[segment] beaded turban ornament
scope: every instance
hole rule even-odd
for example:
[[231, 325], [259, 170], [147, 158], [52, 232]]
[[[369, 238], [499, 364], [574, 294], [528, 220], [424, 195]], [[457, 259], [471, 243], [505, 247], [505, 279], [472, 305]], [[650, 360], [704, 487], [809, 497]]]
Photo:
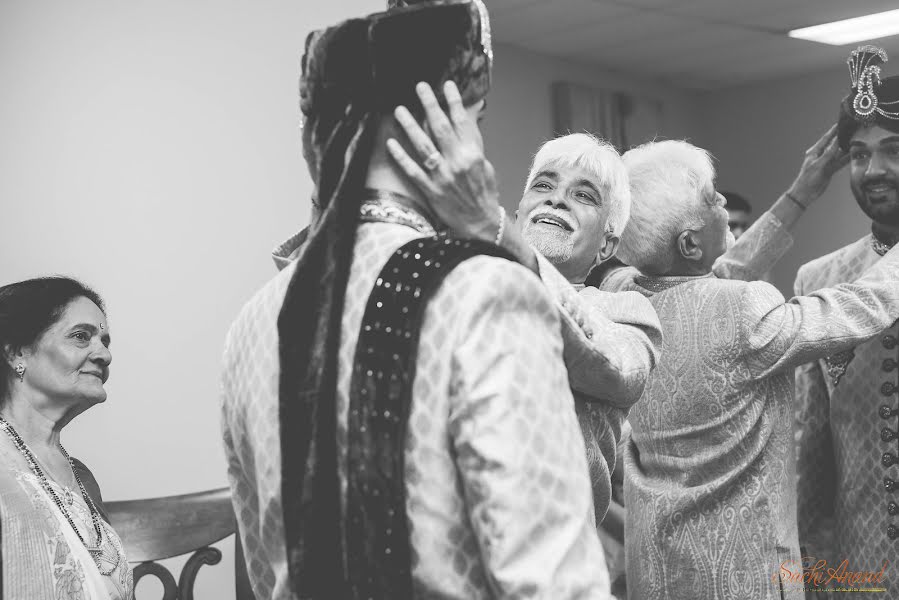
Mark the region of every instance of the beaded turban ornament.
[[838, 124], [838, 136], [840, 147], [848, 151], [850, 138], [862, 126], [876, 125], [891, 131], [899, 132], [899, 75], [881, 79], [881, 67], [888, 59], [886, 52], [879, 47], [868, 45], [853, 50], [847, 60], [852, 84], [849, 94], [842, 100]]
[[[466, 106], [483, 98], [489, 89], [492, 54], [488, 15], [482, 0], [434, 0], [427, 2], [393, 0], [386, 11], [346, 21], [307, 36], [300, 86], [304, 151], [316, 187], [315, 196], [321, 212], [298, 259], [279, 316], [279, 411], [282, 466], [282, 497], [288, 564], [293, 592], [301, 598], [354, 598], [359, 594], [347, 583], [345, 538], [338, 467], [336, 384], [341, 321], [366, 173], [380, 123], [400, 103], [421, 114], [415, 86], [420, 80], [429, 83], [443, 105], [442, 84], [450, 79], [456, 83]], [[366, 591], [366, 597], [380, 597], [384, 594]]]

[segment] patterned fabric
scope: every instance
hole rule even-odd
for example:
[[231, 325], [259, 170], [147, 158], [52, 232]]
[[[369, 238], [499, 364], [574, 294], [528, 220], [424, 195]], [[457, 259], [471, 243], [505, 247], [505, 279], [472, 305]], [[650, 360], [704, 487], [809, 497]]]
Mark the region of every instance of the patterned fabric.
[[610, 293], [591, 287], [573, 286], [541, 255], [537, 253], [541, 279], [559, 310], [561, 318], [565, 360], [570, 384], [574, 393], [579, 421], [586, 444], [597, 522], [601, 523], [608, 509], [611, 498], [610, 475], [617, 461], [616, 450], [629, 409], [641, 396], [650, 372], [658, 360], [658, 349], [662, 343], [661, 325], [650, 301], [637, 292]]
[[[596, 533], [583, 438], [579, 431], [563, 363], [559, 317], [540, 282], [521, 267], [493, 257], [476, 257], [455, 268], [428, 305], [422, 329], [406, 449], [407, 511], [413, 555], [413, 577], [417, 597], [463, 598], [522, 597], [559, 598], [608, 598], [608, 577]], [[227, 337], [224, 374], [223, 431], [236, 512], [254, 591], [258, 598], [290, 599], [283, 534], [277, 404], [278, 394], [277, 315], [294, 267], [290, 264], [246, 305]], [[381, 268], [395, 248], [419, 236], [414, 230], [399, 225], [374, 223], [359, 225], [341, 331], [358, 332], [366, 300]], [[340, 478], [346, 498], [346, 456], [348, 397], [356, 335], [342, 335], [339, 358], [337, 407]]]
[[773, 286], [763, 282], [726, 281], [714, 276], [687, 278], [642, 278], [634, 269], [616, 271], [605, 284], [613, 289], [636, 289], [651, 299], [663, 325], [664, 341], [659, 364], [651, 376], [644, 397], [631, 411], [632, 436], [625, 452], [626, 545], [629, 597], [644, 600], [668, 598], [803, 598], [802, 586], [781, 584], [774, 577], [785, 560], [798, 560], [794, 456], [791, 450], [792, 367], [845, 350], [876, 335], [899, 315], [899, 265], [884, 264], [857, 285], [825, 290], [786, 302]]
[[[4, 467], [0, 480], [0, 514], [2, 518], [3, 571], [2, 584], [2, 597], [11, 599], [46, 600], [131, 600], [133, 596], [132, 572], [120, 540], [110, 525], [102, 520], [107, 545], [109, 554], [119, 553], [120, 561], [109, 576], [101, 575], [93, 561], [38, 480], [30, 471], [15, 449], [4, 445], [0, 453]], [[77, 490], [71, 496], [72, 502], [68, 509], [83, 538], [93, 540], [95, 535], [89, 509]], [[62, 486], [50, 481], [59, 498], [66, 497]]]
[[[890, 502], [899, 502], [899, 490], [891, 492], [886, 489], [885, 480], [899, 480], [899, 467], [882, 465], [883, 453], [897, 454], [897, 441], [888, 439], [897, 428], [897, 340], [899, 333], [894, 314], [887, 330], [873, 339], [861, 342], [845, 353], [834, 353], [796, 369], [795, 426], [798, 481], [798, 509], [800, 541], [809, 555], [828, 560], [833, 565], [847, 559], [852, 570], [879, 571], [885, 559], [891, 563], [886, 572], [886, 593], [879, 597], [899, 600], [899, 574], [895, 569], [899, 540], [889, 538], [890, 525], [899, 527], [898, 506], [890, 514]], [[795, 285], [796, 294], [806, 294], [828, 286], [854, 281], [874, 267], [882, 270], [897, 251], [890, 251], [882, 260], [874, 250], [869, 235], [835, 252], [810, 262], [800, 268]], [[896, 270], [883, 279], [895, 286]]]
[[[617, 461], [616, 448], [628, 410], [641, 396], [649, 373], [656, 363], [661, 342], [661, 326], [650, 302], [637, 292], [613, 293], [600, 291], [596, 288], [570, 284], [549, 261], [537, 252], [540, 276], [560, 314], [565, 362], [588, 455], [597, 523], [601, 522], [608, 509], [611, 490], [610, 475]], [[298, 257], [306, 236], [305, 228], [277, 247], [271, 254], [276, 265], [281, 270]]]

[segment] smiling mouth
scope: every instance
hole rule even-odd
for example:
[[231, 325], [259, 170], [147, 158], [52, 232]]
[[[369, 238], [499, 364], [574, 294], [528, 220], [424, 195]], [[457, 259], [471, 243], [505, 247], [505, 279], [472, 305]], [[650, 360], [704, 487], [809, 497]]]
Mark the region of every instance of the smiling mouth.
[[532, 220], [533, 223], [554, 226], [569, 232], [573, 231], [573, 228], [565, 221], [557, 217], [549, 215], [537, 215]]

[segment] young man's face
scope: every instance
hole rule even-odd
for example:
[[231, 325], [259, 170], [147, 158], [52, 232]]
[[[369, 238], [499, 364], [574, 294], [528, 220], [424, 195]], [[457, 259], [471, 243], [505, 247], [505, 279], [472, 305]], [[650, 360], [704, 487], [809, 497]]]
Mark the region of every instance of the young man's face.
[[747, 211], [734, 209], [728, 209], [728, 226], [735, 239], [739, 239], [742, 235], [747, 230], [750, 225], [751, 221], [750, 215]]
[[850, 139], [850, 179], [852, 191], [859, 206], [867, 216], [875, 222], [883, 225], [895, 227], [899, 226], [899, 134], [884, 129], [878, 126], [861, 127]]
[[518, 225], [526, 241], [555, 265], [565, 264], [569, 267], [566, 272], [586, 274], [597, 261], [597, 257], [604, 242], [609, 211], [609, 199], [602, 195], [603, 186], [595, 175], [582, 168], [548, 165], [539, 170], [521, 199], [518, 210]]

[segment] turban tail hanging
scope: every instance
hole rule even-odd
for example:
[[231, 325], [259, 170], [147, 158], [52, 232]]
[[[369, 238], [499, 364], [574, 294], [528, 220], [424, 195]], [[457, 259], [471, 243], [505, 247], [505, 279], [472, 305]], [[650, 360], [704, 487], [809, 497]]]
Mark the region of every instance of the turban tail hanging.
[[402, 103], [414, 111], [419, 105], [413, 86], [420, 81], [429, 82], [442, 101], [442, 83], [455, 80], [466, 106], [484, 97], [489, 89], [492, 52], [486, 10], [479, 1], [449, 0], [415, 3], [399, 0], [395, 8], [309, 34], [302, 63], [301, 108], [304, 115], [304, 149], [316, 187], [316, 198], [322, 211], [299, 258], [278, 319], [280, 369], [279, 390], [282, 496], [288, 565], [293, 592], [303, 599], [352, 598], [347, 577], [347, 556], [338, 471], [336, 386], [341, 319], [367, 169], [381, 118]]
[[840, 147], [844, 150], [848, 150], [851, 137], [862, 126], [876, 125], [890, 131], [899, 133], [899, 76], [881, 78], [882, 65], [888, 61], [887, 53], [879, 47], [867, 45], [859, 47], [851, 53], [847, 61], [851, 79], [850, 93], [841, 102], [838, 120], [838, 139]]

